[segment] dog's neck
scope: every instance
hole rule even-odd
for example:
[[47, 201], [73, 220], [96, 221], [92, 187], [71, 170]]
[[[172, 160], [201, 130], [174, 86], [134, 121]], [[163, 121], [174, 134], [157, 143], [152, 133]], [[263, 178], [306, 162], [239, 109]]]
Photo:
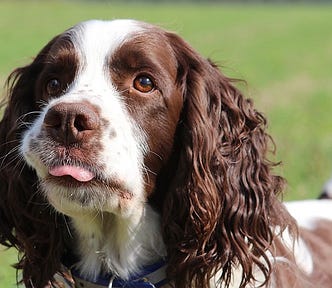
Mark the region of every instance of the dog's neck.
[[77, 253], [80, 260], [75, 267], [84, 275], [91, 279], [95, 279], [101, 274], [112, 274], [123, 279], [128, 279], [131, 275], [136, 273], [144, 266], [152, 264], [166, 258], [166, 251], [162, 237], [160, 225], [160, 216], [146, 203], [141, 213], [125, 218], [114, 214], [108, 213], [97, 214], [73, 218], [72, 224], [77, 237]]

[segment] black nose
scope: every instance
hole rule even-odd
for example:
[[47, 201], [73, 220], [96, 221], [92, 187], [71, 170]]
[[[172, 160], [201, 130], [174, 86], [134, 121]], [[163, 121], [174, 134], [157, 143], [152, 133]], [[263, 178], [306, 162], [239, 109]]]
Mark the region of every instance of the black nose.
[[50, 136], [56, 141], [65, 145], [69, 145], [74, 143], [78, 143], [84, 141], [87, 137], [91, 137], [97, 130], [99, 126], [100, 120], [97, 112], [95, 108], [91, 105], [87, 103], [59, 103], [49, 109], [45, 116], [44, 121], [44, 126], [49, 136]]

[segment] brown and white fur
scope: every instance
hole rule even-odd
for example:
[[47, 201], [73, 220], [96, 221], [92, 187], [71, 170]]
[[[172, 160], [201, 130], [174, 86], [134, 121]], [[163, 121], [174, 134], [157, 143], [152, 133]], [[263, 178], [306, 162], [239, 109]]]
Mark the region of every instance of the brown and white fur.
[[109, 21], [87, 21], [77, 25], [50, 41], [29, 65], [15, 70], [8, 80], [9, 90], [6, 109], [0, 125], [1, 168], [0, 179], [0, 238], [2, 244], [16, 247], [22, 254], [16, 267], [23, 270], [23, 281], [27, 287], [43, 287], [54, 281], [53, 276], [60, 271], [65, 254], [74, 254], [77, 260], [75, 267], [88, 278], [93, 279], [104, 273], [110, 273], [125, 280], [144, 266], [164, 259], [168, 262], [167, 275], [171, 286], [184, 287], [332, 287], [332, 224], [332, 203], [328, 200], [290, 203], [285, 206], [277, 200], [285, 181], [271, 171], [276, 164], [267, 159], [268, 153], [274, 148], [266, 131], [266, 120], [234, 85], [235, 81], [223, 75], [212, 62], [203, 58], [177, 35], [148, 24], [131, 20]]

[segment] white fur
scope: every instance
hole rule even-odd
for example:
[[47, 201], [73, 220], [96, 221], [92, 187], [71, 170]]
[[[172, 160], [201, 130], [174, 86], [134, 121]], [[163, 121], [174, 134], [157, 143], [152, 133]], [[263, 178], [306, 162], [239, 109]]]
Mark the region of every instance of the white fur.
[[285, 203], [286, 207], [290, 213], [296, 220], [299, 226], [307, 229], [311, 230], [315, 229], [317, 220], [321, 219], [332, 220], [332, 200], [325, 200], [309, 200], [297, 201]]
[[74, 218], [73, 223], [76, 229], [80, 239], [79, 248], [82, 258], [78, 265], [82, 275], [92, 278], [97, 277], [101, 269], [101, 265], [108, 270], [125, 279], [132, 273], [139, 270], [142, 266], [152, 264], [162, 258], [166, 258], [166, 252], [163, 241], [159, 220], [159, 215], [147, 204], [142, 215], [136, 215], [136, 219], [132, 218], [128, 219], [117, 217], [112, 214], [96, 215], [96, 217], [90, 217]]

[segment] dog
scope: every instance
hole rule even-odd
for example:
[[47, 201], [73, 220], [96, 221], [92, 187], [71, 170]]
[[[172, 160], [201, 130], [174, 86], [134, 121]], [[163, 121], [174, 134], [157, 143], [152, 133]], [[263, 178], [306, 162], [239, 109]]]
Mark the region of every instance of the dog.
[[236, 86], [236, 81], [224, 75], [213, 62], [202, 57], [178, 35], [150, 24], [132, 20], [90, 21], [80, 23], [52, 39], [27, 66], [17, 68], [9, 77], [5, 111], [0, 126], [1, 167], [0, 180], [0, 242], [4, 245], [17, 248], [21, 256], [15, 267], [22, 270], [22, 281], [26, 287], [299, 287], [332, 287], [332, 224], [332, 202], [328, 200], [314, 200], [282, 204], [278, 198], [284, 187], [284, 179], [272, 171], [277, 164], [267, 158], [274, 145], [266, 131], [266, 119]]

